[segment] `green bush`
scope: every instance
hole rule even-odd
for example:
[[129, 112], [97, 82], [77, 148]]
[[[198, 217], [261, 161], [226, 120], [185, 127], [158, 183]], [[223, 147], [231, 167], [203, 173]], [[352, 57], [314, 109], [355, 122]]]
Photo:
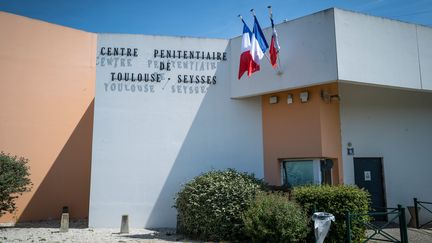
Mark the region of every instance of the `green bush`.
[[255, 242], [302, 242], [306, 238], [309, 229], [308, 226], [309, 219], [305, 212], [295, 203], [288, 200], [287, 196], [281, 193], [272, 193], [268, 194], [264, 193], [260, 193], [245, 213], [243, 217], [246, 235]]
[[[369, 193], [355, 186], [346, 185], [332, 186], [322, 185], [324, 186], [310, 186], [294, 187], [292, 194], [293, 198], [311, 215], [315, 204], [317, 211], [332, 213], [336, 217], [336, 222], [332, 222], [331, 228], [326, 238], [326, 241], [331, 242], [345, 242], [346, 229], [345, 224], [345, 215], [346, 211], [350, 211], [352, 213], [366, 213], [369, 211], [370, 197]], [[366, 216], [357, 221], [353, 221], [351, 227], [353, 240], [356, 242], [360, 240], [365, 234], [365, 228], [361, 222], [362, 221], [367, 221], [370, 219]]]
[[11, 213], [15, 211], [16, 208], [15, 203], [15, 199], [24, 192], [29, 191], [31, 187], [31, 182], [29, 178], [29, 167], [27, 166], [28, 160], [22, 157], [12, 156], [3, 152], [0, 152], [0, 216], [4, 215], [7, 212]]
[[201, 175], [188, 182], [177, 195], [174, 208], [177, 208], [178, 216], [178, 231], [193, 238], [205, 240], [241, 240], [244, 236], [244, 225], [241, 216], [247, 209], [258, 191], [263, 187], [263, 183], [252, 175], [237, 172], [233, 169], [229, 169], [224, 171], [212, 171]]

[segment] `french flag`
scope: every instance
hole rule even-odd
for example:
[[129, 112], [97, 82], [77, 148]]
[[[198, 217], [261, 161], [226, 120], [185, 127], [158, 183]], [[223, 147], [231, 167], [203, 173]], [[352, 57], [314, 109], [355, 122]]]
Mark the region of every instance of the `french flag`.
[[278, 37], [274, 24], [274, 22], [271, 14], [270, 16], [271, 24], [273, 32], [271, 40], [271, 44], [269, 52], [270, 52], [270, 58], [272, 66], [275, 68], [277, 67], [277, 62], [278, 54], [280, 50], [280, 46], [279, 44]]
[[261, 28], [255, 15], [254, 17], [254, 25], [252, 37], [251, 42], [251, 53], [253, 61], [259, 66], [261, 60], [264, 56], [266, 51], [269, 47]]
[[247, 71], [249, 77], [254, 72], [259, 70], [260, 69], [259, 65], [255, 62], [253, 61], [251, 51], [251, 40], [252, 34], [249, 28], [242, 18], [243, 25], [244, 24], [242, 40], [241, 49], [238, 78], [239, 80], [246, 71]]

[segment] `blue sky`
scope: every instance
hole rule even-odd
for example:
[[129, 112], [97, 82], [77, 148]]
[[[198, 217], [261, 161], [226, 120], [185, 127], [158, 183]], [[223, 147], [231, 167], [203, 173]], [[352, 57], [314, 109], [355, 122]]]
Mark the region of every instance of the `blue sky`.
[[272, 5], [275, 22], [279, 23], [286, 19], [290, 20], [331, 7], [337, 7], [349, 10], [415, 23], [432, 26], [432, 0], [291, 0], [275, 0], [271, 1], [259, 0], [196, 0], [184, 1], [178, 0], [174, 1], [168, 0], [72, 0], [0, 0], [0, 10], [79, 29], [92, 32], [105, 33], [123, 33], [185, 36], [223, 38], [230, 38], [241, 34], [242, 26], [236, 15], [241, 14], [245, 17], [246, 22], [251, 23], [252, 19], [249, 10], [254, 7], [262, 27], [267, 27], [271, 24], [268, 19], [267, 5]]

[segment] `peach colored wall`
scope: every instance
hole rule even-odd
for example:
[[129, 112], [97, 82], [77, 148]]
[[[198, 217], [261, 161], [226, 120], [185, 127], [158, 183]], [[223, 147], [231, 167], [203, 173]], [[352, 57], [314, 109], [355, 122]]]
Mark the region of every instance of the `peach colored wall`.
[[[341, 153], [340, 123], [339, 108], [339, 102], [334, 100], [330, 103], [325, 103], [321, 98], [321, 89], [326, 90], [333, 94], [337, 94], [338, 90], [337, 83], [332, 84], [323, 85], [271, 94], [262, 96], [264, 159], [264, 172], [266, 181], [274, 185], [280, 185], [281, 181], [280, 160], [288, 158], [332, 158], [337, 160], [333, 170], [333, 181], [337, 183], [342, 183], [341, 165], [342, 164]], [[300, 103], [299, 94], [304, 91], [309, 91], [309, 101], [306, 103]], [[270, 104], [268, 99], [272, 96], [279, 96], [279, 103], [275, 104]], [[294, 101], [292, 104], [287, 104], [287, 98], [288, 94], [292, 94]]]
[[[340, 112], [339, 105], [340, 101], [336, 99], [332, 99], [330, 103], [324, 102], [321, 99], [320, 106], [321, 136], [322, 157], [332, 158], [337, 159], [337, 163], [334, 163], [333, 172], [333, 182], [341, 184], [343, 183], [342, 155], [341, 136]], [[321, 89], [329, 93], [327, 94], [338, 94], [338, 86], [336, 82], [334, 84], [316, 87], [319, 89], [317, 94], [314, 95], [320, 97]], [[313, 91], [316, 93], [317, 90]]]
[[0, 12], [0, 150], [16, 155], [23, 156], [30, 160], [31, 178], [34, 185], [31, 191], [22, 195], [17, 201], [18, 210], [13, 215], [7, 214], [0, 218], [0, 223], [54, 218], [58, 218], [64, 205], [69, 206], [72, 219], [88, 217], [92, 129], [93, 125], [93, 108], [95, 73], [96, 35], [11, 14]]

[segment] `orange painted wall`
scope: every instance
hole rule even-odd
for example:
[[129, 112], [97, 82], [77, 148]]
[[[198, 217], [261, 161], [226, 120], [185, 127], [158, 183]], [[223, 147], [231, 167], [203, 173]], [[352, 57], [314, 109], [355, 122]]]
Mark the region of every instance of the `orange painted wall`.
[[92, 141], [94, 89], [96, 64], [96, 35], [11, 14], [0, 12], [0, 150], [15, 155], [24, 156], [30, 160], [31, 178], [34, 185], [31, 192], [23, 194], [17, 201], [18, 210], [13, 215], [7, 214], [0, 218], [0, 223], [55, 218], [59, 218], [62, 206], [69, 205], [71, 218], [83, 218], [88, 216], [90, 178], [91, 147]]
[[[333, 99], [331, 103], [324, 102], [321, 97], [321, 90], [325, 90], [332, 94], [338, 94], [338, 87], [336, 83], [333, 84], [323, 85], [288, 91], [272, 94], [262, 96], [264, 160], [264, 174], [267, 182], [274, 185], [281, 185], [281, 174], [280, 159], [305, 158], [332, 158], [337, 160], [333, 168], [333, 182], [342, 183], [342, 168], [340, 122], [339, 109], [339, 102]], [[301, 104], [299, 96], [302, 91], [309, 91], [309, 101]], [[268, 99], [272, 96], [278, 96], [280, 102], [276, 104], [270, 104]], [[294, 103], [287, 105], [287, 100], [288, 94], [292, 94]]]

